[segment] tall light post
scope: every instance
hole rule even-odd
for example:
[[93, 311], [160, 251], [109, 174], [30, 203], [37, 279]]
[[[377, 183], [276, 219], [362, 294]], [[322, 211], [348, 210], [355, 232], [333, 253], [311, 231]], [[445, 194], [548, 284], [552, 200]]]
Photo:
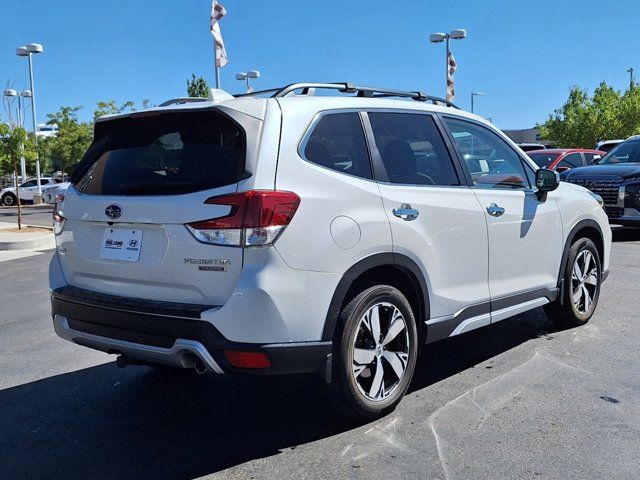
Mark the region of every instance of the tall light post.
[[474, 97], [477, 96], [482, 96], [485, 94], [482, 92], [472, 92], [471, 95], [471, 113], [474, 113]]
[[250, 83], [250, 79], [255, 79], [260, 78], [260, 72], [256, 70], [251, 71], [238, 73], [236, 75], [236, 80], [242, 81], [246, 81], [247, 93], [252, 93], [253, 89]]
[[[24, 122], [24, 106], [21, 99], [24, 98], [32, 98], [32, 93], [28, 90], [18, 92], [14, 89], [6, 89], [4, 92], [4, 96], [10, 98], [17, 98], [18, 103], [17, 114], [16, 112], [17, 118], [16, 124], [22, 127]], [[25, 160], [24, 155], [21, 155], [20, 163], [21, 167], [21, 173], [22, 181], [26, 181], [26, 164]], [[7, 109], [10, 109], [10, 103], [7, 104]], [[11, 112], [9, 110], [8, 114], [11, 116]]]
[[34, 197], [34, 203], [40, 203], [42, 194], [41, 183], [40, 160], [37, 151], [37, 131], [36, 106], [34, 80], [32, 60], [32, 56], [36, 54], [43, 53], [43, 48], [42, 44], [32, 43], [22, 47], [18, 47], [15, 53], [19, 56], [28, 58], [30, 84], [31, 90], [31, 105], [33, 125], [34, 140], [36, 148], [36, 169], [37, 189], [37, 193]]
[[446, 95], [446, 89], [447, 87], [449, 64], [450, 46], [450, 39], [457, 40], [466, 38], [467, 34], [466, 29], [455, 29], [448, 33], [434, 33], [430, 35], [429, 40], [432, 43], [440, 43], [444, 41], [446, 44], [445, 69], [445, 97]]
[[632, 88], [634, 84], [634, 71], [635, 71], [633, 67], [630, 67], [627, 71], [630, 75], [630, 88]]

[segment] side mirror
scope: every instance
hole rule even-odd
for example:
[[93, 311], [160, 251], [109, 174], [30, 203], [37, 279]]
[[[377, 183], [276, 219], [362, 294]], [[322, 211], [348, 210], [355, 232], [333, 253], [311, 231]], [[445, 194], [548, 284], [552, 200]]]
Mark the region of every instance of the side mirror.
[[552, 191], [558, 188], [560, 181], [560, 176], [558, 172], [547, 169], [540, 169], [536, 171], [536, 186], [540, 194], [544, 194], [547, 192]]

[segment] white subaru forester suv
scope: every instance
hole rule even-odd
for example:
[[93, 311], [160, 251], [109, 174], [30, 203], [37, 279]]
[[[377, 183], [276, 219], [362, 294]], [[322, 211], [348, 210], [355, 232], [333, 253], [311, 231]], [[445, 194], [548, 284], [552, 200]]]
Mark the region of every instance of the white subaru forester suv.
[[570, 325], [582, 325], [593, 315], [609, 262], [611, 230], [598, 198], [582, 187], [559, 182], [556, 172], [540, 170], [507, 137], [489, 123], [442, 100], [425, 94], [361, 87], [349, 84], [295, 84], [276, 90], [235, 97], [215, 89], [208, 99], [177, 99], [145, 111], [100, 118], [95, 125], [95, 137], [54, 213], [57, 249], [49, 269], [54, 328], [61, 338], [118, 356], [118, 365], [139, 364], [191, 368], [199, 372], [280, 374], [318, 372], [329, 386], [335, 406], [367, 418], [382, 415], [395, 407], [411, 383], [419, 347], [543, 306], [549, 318]]

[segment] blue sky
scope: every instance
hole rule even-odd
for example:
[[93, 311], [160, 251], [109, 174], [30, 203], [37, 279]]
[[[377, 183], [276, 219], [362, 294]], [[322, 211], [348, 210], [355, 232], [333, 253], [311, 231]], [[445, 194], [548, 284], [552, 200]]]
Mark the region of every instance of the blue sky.
[[[451, 44], [460, 69], [456, 72], [456, 103], [469, 110], [471, 91], [482, 91], [487, 95], [476, 99], [476, 113], [491, 118], [500, 128], [524, 128], [545, 120], [548, 114], [563, 103], [572, 84], [593, 90], [602, 79], [619, 89], [627, 88], [630, 65], [640, 70], [640, 39], [637, 0], [538, 0], [534, 1], [472, 0], [385, 0], [337, 1], [225, 0], [228, 13], [221, 24], [231, 63], [222, 70], [223, 88], [236, 93], [243, 87], [233, 76], [235, 72], [257, 69], [263, 72], [255, 87], [267, 88], [297, 81], [350, 81], [370, 85], [423, 90], [441, 97], [444, 93], [444, 45], [428, 44], [428, 33], [466, 27], [469, 38]], [[208, 30], [209, 0], [110, 0], [101, 2], [82, 0], [2, 0], [4, 12], [15, 10], [13, 19], [4, 18], [0, 32], [0, 83], [10, 79], [17, 87], [28, 86], [27, 61], [14, 55], [14, 47], [32, 42], [43, 43], [46, 52], [34, 58], [39, 121], [62, 105], [84, 105], [82, 119], [90, 119], [96, 101], [113, 99], [118, 101], [150, 99], [154, 103], [185, 94], [185, 80], [192, 72], [203, 75], [213, 84], [212, 39]]]

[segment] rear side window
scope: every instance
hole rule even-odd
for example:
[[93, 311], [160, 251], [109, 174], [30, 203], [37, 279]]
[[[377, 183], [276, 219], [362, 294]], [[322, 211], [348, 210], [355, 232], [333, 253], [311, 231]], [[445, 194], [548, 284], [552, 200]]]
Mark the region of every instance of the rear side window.
[[454, 167], [443, 140], [432, 118], [427, 115], [403, 113], [377, 113], [368, 113], [376, 144], [386, 171], [390, 183], [418, 185], [431, 185], [448, 186], [459, 185], [459, 180]]
[[343, 173], [369, 179], [372, 179], [371, 167], [364, 134], [358, 113], [350, 112], [348, 113], [332, 113], [321, 116], [304, 146], [303, 154], [305, 159], [320, 166]]
[[100, 122], [96, 126], [95, 139], [74, 174], [72, 181], [80, 192], [87, 194], [104, 195], [165, 195], [190, 193], [236, 183], [247, 176], [245, 172], [245, 134], [240, 126], [219, 112], [209, 110], [188, 112], [152, 113]]

